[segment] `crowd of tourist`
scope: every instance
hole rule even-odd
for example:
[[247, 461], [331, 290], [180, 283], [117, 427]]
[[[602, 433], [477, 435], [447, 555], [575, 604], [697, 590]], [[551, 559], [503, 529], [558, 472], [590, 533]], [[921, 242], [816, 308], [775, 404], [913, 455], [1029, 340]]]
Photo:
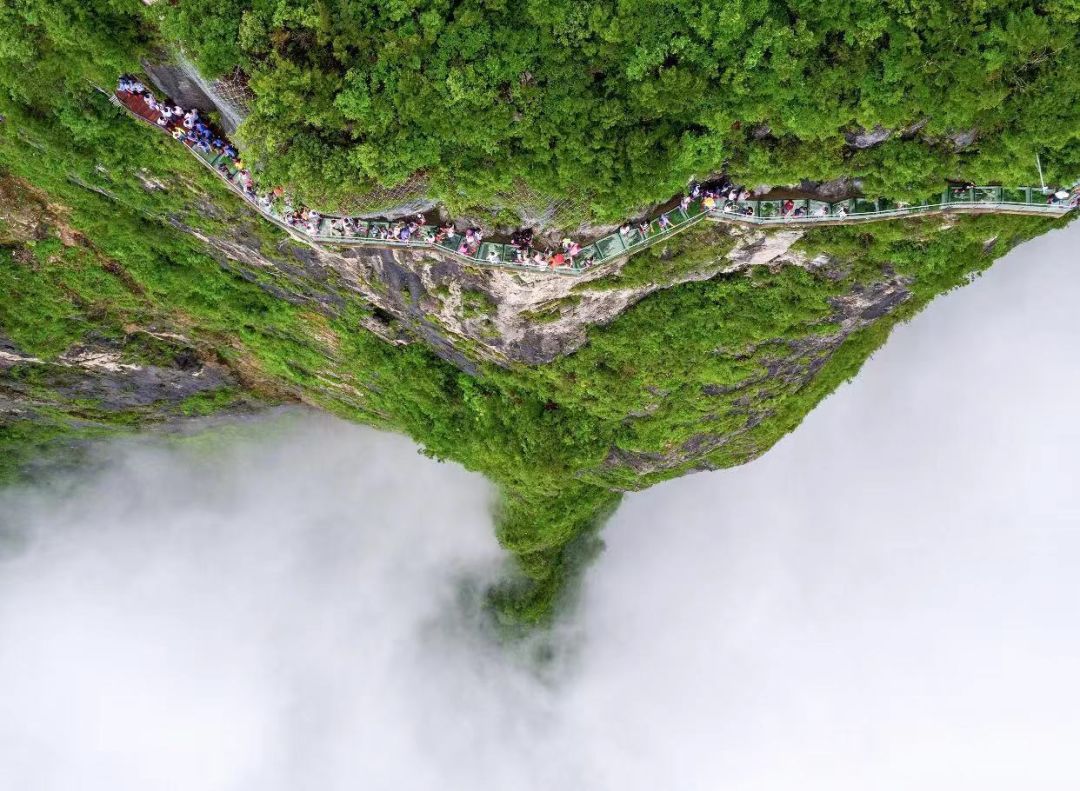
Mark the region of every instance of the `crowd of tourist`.
[[[487, 263], [556, 268], [586, 268], [597, 262], [601, 252], [592, 246], [584, 250], [579, 242], [565, 237], [555, 249], [543, 250], [535, 247], [532, 229], [521, 229], [510, 235], [504, 260], [502, 245], [490, 245], [485, 257], [479, 256], [484, 237], [479, 227], [468, 227], [460, 231], [451, 223], [435, 226], [428, 223], [424, 215], [390, 221], [370, 221], [359, 218], [329, 216], [307, 207], [295, 207], [281, 186], [261, 193], [251, 171], [242, 160], [235, 146], [201, 117], [197, 109], [186, 110], [177, 104], [159, 101], [141, 81], [125, 76], [118, 81], [117, 94], [122, 98], [137, 97], [148, 112], [139, 113], [196, 151], [214, 155], [214, 167], [253, 203], [285, 224], [309, 236], [336, 239], [366, 239], [405, 243], [435, 244], [464, 256]], [[646, 220], [635, 226], [640, 238], [631, 239], [633, 229], [629, 224], [620, 229], [627, 247], [675, 227], [669, 212], [663, 212], [654, 225]], [[707, 209], [716, 194], [695, 184], [678, 206], [685, 214], [692, 203], [704, 197]]]
[[[502, 253], [503, 245], [490, 245], [486, 255], [480, 256], [484, 235], [480, 228], [469, 227], [460, 232], [452, 222], [437, 227], [428, 223], [423, 214], [391, 221], [372, 221], [356, 218], [324, 215], [307, 207], [295, 208], [282, 186], [260, 193], [250, 169], [244, 164], [235, 146], [201, 117], [197, 109], [184, 110], [180, 105], [160, 101], [139, 80], [125, 76], [118, 81], [117, 96], [130, 108], [132, 99], [145, 105], [143, 116], [195, 151], [210, 155], [217, 171], [241, 190], [248, 200], [289, 227], [312, 237], [336, 239], [366, 239], [402, 243], [435, 244], [469, 258], [491, 264], [511, 264], [536, 268], [587, 268], [608, 255], [594, 244], [586, 248], [566, 237], [557, 248], [546, 251], [535, 248], [532, 229], [521, 229], [510, 235], [505, 259]], [[695, 205], [705, 212], [751, 216], [756, 213], [749, 189], [724, 179], [706, 184], [692, 183], [676, 205], [681, 217], [672, 221], [673, 206], [655, 219], [623, 224], [618, 231], [622, 244], [615, 254], [667, 232], [688, 220]], [[781, 200], [778, 209], [782, 218], [819, 217], [846, 217], [850, 212], [843, 202], [834, 207], [824, 201], [811, 211], [807, 201]], [[1080, 205], [1080, 186], [1051, 193], [1047, 203], [1072, 207]], [[960, 196], [975, 185], [952, 185], [953, 196]]]
[[242, 160], [235, 146], [203, 120], [196, 109], [187, 110], [176, 104], [159, 101], [145, 85], [134, 78], [122, 77], [117, 85], [117, 94], [122, 99], [137, 98], [146, 110], [140, 114], [195, 150], [213, 155], [214, 167], [253, 203], [288, 226], [312, 237], [336, 239], [367, 239], [403, 243], [435, 244], [464, 256], [489, 263], [508, 263], [536, 267], [586, 267], [595, 262], [596, 255], [580, 257], [581, 245], [565, 238], [559, 248], [548, 252], [533, 248], [533, 231], [527, 229], [519, 230], [510, 236], [508, 260], [503, 260], [499, 247], [492, 245], [484, 258], [479, 257], [484, 237], [481, 228], [469, 227], [460, 232], [452, 222], [437, 226], [429, 224], [423, 214], [391, 221], [370, 221], [359, 218], [324, 215], [309, 207], [295, 207], [282, 187], [263, 192], [258, 190], [254, 176]]

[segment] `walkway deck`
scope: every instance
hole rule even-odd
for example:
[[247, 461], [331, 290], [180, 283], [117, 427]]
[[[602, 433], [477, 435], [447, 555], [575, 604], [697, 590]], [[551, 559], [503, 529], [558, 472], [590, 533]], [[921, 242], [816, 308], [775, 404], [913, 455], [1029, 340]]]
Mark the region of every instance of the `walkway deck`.
[[[610, 262], [651, 247], [703, 221], [758, 226], [808, 227], [855, 224], [937, 214], [1008, 214], [1061, 217], [1076, 207], [1065, 203], [1050, 203], [1041, 189], [1029, 187], [1010, 188], [983, 186], [958, 191], [948, 189], [928, 200], [907, 204], [883, 200], [852, 199], [838, 202], [759, 200], [729, 202], [726, 209], [706, 209], [700, 200], [693, 202], [686, 211], [677, 208], [665, 214], [670, 224], [663, 228], [659, 217], [649, 221], [647, 232], [635, 227], [628, 233], [616, 232], [583, 248], [568, 265], [555, 267], [529, 260], [515, 261], [515, 250], [509, 245], [484, 241], [474, 256], [458, 252], [463, 238], [458, 233], [436, 243], [436, 227], [424, 224], [410, 240], [385, 238], [392, 222], [349, 220], [359, 228], [359, 233], [347, 233], [335, 228], [344, 217], [324, 215], [315, 234], [286, 221], [278, 206], [264, 204], [243, 189], [225, 156], [185, 146], [197, 159], [228, 184], [231, 189], [269, 221], [273, 222], [299, 241], [309, 244], [386, 248], [409, 248], [433, 250], [471, 265], [576, 277]], [[142, 104], [143, 113], [130, 101], [123, 101], [115, 94], [108, 94], [112, 103], [159, 130], [156, 113]]]

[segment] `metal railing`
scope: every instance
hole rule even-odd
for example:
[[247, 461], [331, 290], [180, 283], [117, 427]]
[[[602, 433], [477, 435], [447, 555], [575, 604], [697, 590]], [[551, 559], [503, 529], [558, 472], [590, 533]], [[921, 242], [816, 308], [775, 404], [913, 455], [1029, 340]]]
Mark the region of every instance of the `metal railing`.
[[1048, 198], [1040, 189], [1031, 187], [1007, 188], [993, 186], [944, 191], [941, 195], [929, 200], [907, 204], [881, 200], [854, 199], [833, 203], [804, 200], [795, 201], [761, 200], [728, 202], [724, 207], [710, 209], [709, 216], [714, 221], [764, 225], [808, 226], [826, 224], [848, 224], [932, 214], [959, 213], [991, 213], [1062, 216], [1075, 207], [1074, 198], [1064, 201]]

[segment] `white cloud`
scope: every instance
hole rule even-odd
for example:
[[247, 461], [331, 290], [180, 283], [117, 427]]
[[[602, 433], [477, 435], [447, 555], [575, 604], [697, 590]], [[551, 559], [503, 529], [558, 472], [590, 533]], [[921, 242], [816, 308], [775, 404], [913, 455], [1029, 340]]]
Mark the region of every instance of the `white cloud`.
[[1077, 611], [1080, 594], [1080, 420], [1075, 416], [1080, 330], [1073, 317], [1080, 288], [1078, 226], [1027, 245], [974, 285], [947, 297], [898, 333], [856, 381], [831, 398], [772, 453], [742, 469], [686, 478], [631, 497], [606, 530], [609, 549], [591, 571], [581, 611], [565, 633], [566, 663], [542, 679], [491, 646], [459, 603], [464, 582], [491, 579], [501, 562], [486, 513], [491, 492], [480, 478], [421, 458], [407, 441], [310, 415], [287, 420], [267, 436], [233, 436], [216, 445], [177, 451], [139, 444], [111, 446], [96, 475], [67, 491], [7, 492], [0, 505], [11, 539], [0, 562], [0, 789], [18, 791], [464, 790], [811, 789], [1072, 789], [1080, 772], [1072, 756], [1080, 736]]

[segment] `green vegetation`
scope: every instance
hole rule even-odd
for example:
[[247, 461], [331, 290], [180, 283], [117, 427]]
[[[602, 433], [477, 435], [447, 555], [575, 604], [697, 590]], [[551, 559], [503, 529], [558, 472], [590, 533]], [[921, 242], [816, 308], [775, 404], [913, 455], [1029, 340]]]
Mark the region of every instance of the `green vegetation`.
[[481, 291], [469, 290], [463, 290], [461, 294], [462, 314], [465, 319], [489, 316], [494, 313], [497, 307], [496, 305], [487, 294]]
[[[883, 343], [892, 327], [1014, 245], [1054, 225], [1043, 219], [989, 216], [812, 230], [798, 244], [808, 259], [825, 252], [834, 262], [819, 268], [753, 268], [657, 291], [604, 327], [593, 328], [587, 346], [546, 366], [502, 368], [480, 362], [471, 377], [420, 343], [395, 347], [360, 329], [373, 307], [329, 274], [311, 279], [282, 251], [283, 233], [257, 219], [207, 171], [160, 135], [129, 120], [88, 84], [111, 84], [156, 39], [142, 16], [165, 14], [164, 31], [184, 39], [210, 71], [244, 66], [260, 95], [245, 135], [268, 158], [268, 175], [335, 198], [364, 181], [391, 184], [422, 168], [449, 200], [473, 203], [515, 178], [553, 194], [571, 184], [589, 183], [601, 214], [669, 195], [690, 175], [729, 162], [748, 178], [773, 181], [856, 172], [901, 187], [948, 172], [1015, 181], [1036, 148], [1054, 175], [1080, 172], [1075, 93], [1076, 9], [1066, 3], [971, 5], [961, 10], [928, 3], [833, 7], [734, 0], [734, 4], [599, 7], [595, 3], [382, 5], [338, 2], [161, 3], [22, 0], [0, 6], [0, 114], [0, 332], [21, 352], [51, 363], [75, 344], [108, 341], [132, 364], [168, 364], [172, 348], [160, 338], [181, 334], [204, 359], [226, 366], [240, 383], [157, 409], [126, 412], [64, 394], [37, 364], [19, 363], [0, 375], [0, 389], [34, 405], [0, 417], [0, 475], [9, 475], [48, 449], [154, 421], [234, 407], [246, 398], [307, 402], [349, 419], [406, 432], [431, 455], [485, 474], [502, 489], [496, 529], [519, 571], [491, 593], [493, 605], [507, 624], [544, 622], [598, 547], [597, 530], [627, 491], [696, 469], [740, 464], [768, 450]], [[618, 276], [582, 288], [664, 285], [728, 254], [736, 240], [729, 229], [704, 223], [633, 258]], [[958, 155], [916, 139], [845, 157], [838, 133], [852, 124], [901, 126], [926, 113], [932, 136], [974, 125], [985, 132], [977, 149]], [[903, 299], [879, 319], [843, 314], [860, 329], [842, 332], [838, 320], [845, 295], [881, 283]], [[254, 268], [216, 253], [213, 239], [241, 240], [287, 266]], [[497, 308], [480, 291], [463, 291], [462, 313], [480, 318]], [[755, 141], [751, 127], [768, 121], [773, 136]]]
[[[585, 192], [598, 216], [611, 220], [677, 192], [692, 175], [702, 176], [724, 167], [747, 183], [786, 183], [851, 175], [863, 178], [869, 193], [901, 197], [935, 191], [946, 176], [1024, 184], [1035, 179], [1034, 155], [1041, 152], [1050, 179], [1073, 179], [1080, 171], [1080, 108], [1074, 100], [1080, 85], [1080, 7], [1072, 0], [1005, 0], [993, 3], [885, 2], [826, 4], [804, 0], [632, 0], [615, 4], [602, 0], [406, 0], [389, 4], [367, 0], [185, 0], [158, 6], [168, 36], [185, 46], [211, 75], [241, 66], [258, 98], [241, 134], [250, 151], [266, 164], [268, 180], [296, 185], [314, 203], [341, 203], [365, 186], [402, 184], [418, 172], [451, 208], [498, 203], [497, 194], [514, 192], [517, 181], [551, 198]], [[898, 132], [882, 145], [853, 153], [843, 133], [879, 126]], [[978, 143], [959, 152], [948, 136], [976, 129]]]
[[532, 323], [544, 324], [556, 321], [562, 317], [564, 309], [569, 311], [581, 302], [582, 297], [576, 293], [571, 295], [545, 303], [535, 310], [521, 312], [520, 317]]
[[580, 290], [635, 287], [660, 282], [671, 282], [704, 268], [726, 255], [737, 243], [741, 230], [730, 226], [706, 222], [690, 231], [685, 231], [672, 237], [661, 245], [648, 248], [632, 257], [616, 276], [578, 286]]

